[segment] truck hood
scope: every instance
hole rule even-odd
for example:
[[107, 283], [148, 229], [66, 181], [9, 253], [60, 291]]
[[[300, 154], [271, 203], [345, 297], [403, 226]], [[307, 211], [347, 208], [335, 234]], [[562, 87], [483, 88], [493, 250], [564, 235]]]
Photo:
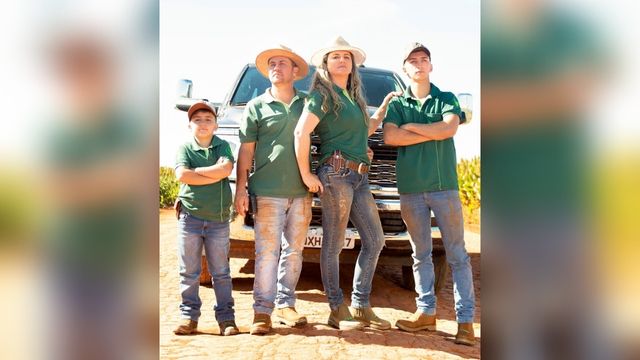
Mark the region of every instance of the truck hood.
[[[218, 125], [225, 128], [239, 128], [240, 123], [245, 107], [246, 106], [227, 106], [220, 112], [219, 116]], [[376, 107], [368, 106], [367, 109], [370, 117], [377, 109]]]
[[219, 127], [234, 128], [239, 128], [241, 118], [244, 111], [245, 106], [229, 106], [225, 107], [219, 115], [219, 119], [218, 123]]

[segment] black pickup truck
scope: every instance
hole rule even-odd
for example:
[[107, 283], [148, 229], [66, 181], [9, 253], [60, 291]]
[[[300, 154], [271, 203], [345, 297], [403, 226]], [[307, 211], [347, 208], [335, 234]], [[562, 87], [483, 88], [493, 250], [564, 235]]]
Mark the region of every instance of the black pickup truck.
[[[399, 266], [402, 270], [402, 285], [410, 290], [414, 288], [412, 268], [413, 260], [411, 256], [412, 251], [406, 226], [401, 217], [399, 196], [396, 185], [396, 168], [397, 148], [384, 144], [381, 127], [369, 139], [369, 145], [374, 154], [369, 174], [369, 181], [385, 235], [385, 244], [377, 264]], [[249, 64], [244, 67], [222, 103], [213, 103], [217, 107], [219, 128], [216, 134], [229, 142], [236, 158], [239, 147], [239, 124], [245, 105], [253, 98], [263, 93], [270, 85], [269, 81], [258, 72], [254, 64]], [[360, 66], [359, 70], [367, 103], [371, 115], [390, 91], [403, 90], [405, 85], [399, 75], [392, 71]], [[253, 219], [249, 216], [241, 216], [233, 211], [230, 236], [231, 240], [230, 257], [251, 259], [255, 257]], [[312, 218], [303, 256], [305, 262], [319, 262], [322, 237], [322, 207], [319, 197], [313, 197]], [[432, 215], [431, 219], [433, 242], [433, 261], [436, 275], [435, 288], [437, 293], [441, 288], [448, 270], [445, 253], [435, 219]], [[360, 238], [356, 229], [349, 223], [346, 240], [340, 256], [341, 264], [354, 264], [360, 249]], [[178, 87], [177, 109], [186, 111], [193, 102], [200, 100], [191, 98], [192, 82], [188, 80], [181, 80]], [[308, 76], [294, 83], [296, 88], [303, 91], [308, 91], [315, 68], [311, 66]], [[317, 138], [312, 138], [312, 168], [317, 167]], [[201, 281], [210, 281], [209, 273], [205, 270]], [[235, 172], [230, 178], [233, 190], [235, 190]]]

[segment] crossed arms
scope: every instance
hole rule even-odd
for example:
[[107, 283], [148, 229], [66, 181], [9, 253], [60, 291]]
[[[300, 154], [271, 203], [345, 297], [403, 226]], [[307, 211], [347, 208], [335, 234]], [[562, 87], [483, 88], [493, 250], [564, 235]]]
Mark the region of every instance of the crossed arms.
[[450, 138], [454, 136], [457, 130], [460, 119], [458, 115], [454, 114], [448, 114], [443, 117], [443, 121], [429, 124], [410, 123], [404, 124], [399, 127], [395, 124], [391, 123], [385, 123], [383, 136], [385, 144], [399, 146], [407, 146], [433, 140], [442, 140]]
[[178, 166], [176, 170], [176, 178], [181, 182], [190, 185], [206, 185], [215, 183], [227, 177], [231, 174], [233, 168], [233, 164], [227, 157], [220, 157], [216, 164], [206, 167], [200, 167], [193, 169], [189, 169], [183, 166]]

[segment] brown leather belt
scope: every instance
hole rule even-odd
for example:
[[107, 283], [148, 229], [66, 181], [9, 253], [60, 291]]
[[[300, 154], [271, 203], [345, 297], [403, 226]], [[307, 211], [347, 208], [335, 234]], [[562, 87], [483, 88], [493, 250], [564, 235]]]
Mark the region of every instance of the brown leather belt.
[[325, 160], [324, 164], [331, 165], [336, 171], [341, 169], [346, 168], [356, 171], [359, 174], [364, 174], [369, 172], [369, 166], [364, 163], [360, 163], [345, 159], [341, 154], [340, 150], [336, 150], [329, 158]]

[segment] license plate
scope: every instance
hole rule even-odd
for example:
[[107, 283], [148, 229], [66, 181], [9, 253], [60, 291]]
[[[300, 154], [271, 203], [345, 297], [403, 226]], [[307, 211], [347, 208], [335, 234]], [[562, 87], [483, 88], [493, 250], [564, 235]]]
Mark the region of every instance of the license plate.
[[[322, 227], [315, 227], [309, 228], [305, 243], [305, 247], [316, 248], [321, 248], [322, 244], [323, 236]], [[347, 229], [345, 235], [345, 240], [343, 245], [343, 249], [353, 249], [355, 244], [355, 235], [352, 230]]]

